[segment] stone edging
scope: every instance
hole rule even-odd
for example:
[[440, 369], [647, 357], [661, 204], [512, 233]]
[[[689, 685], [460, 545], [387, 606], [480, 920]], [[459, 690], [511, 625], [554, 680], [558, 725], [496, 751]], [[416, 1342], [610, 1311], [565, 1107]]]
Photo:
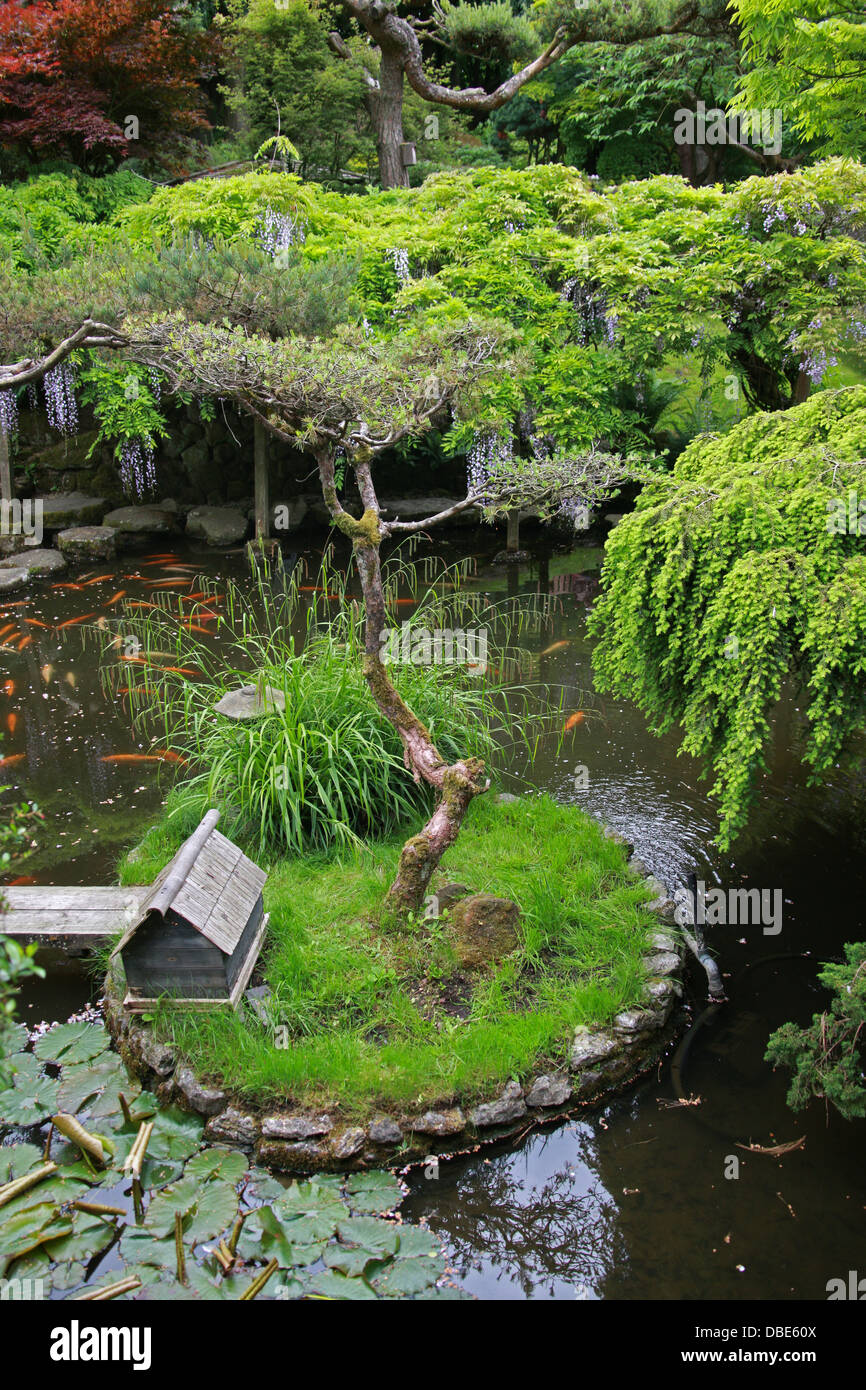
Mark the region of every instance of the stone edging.
[[[670, 931], [675, 905], [664, 886], [633, 856], [628, 863], [642, 874], [653, 896], [647, 907], [659, 917], [659, 929], [651, 939], [653, 949], [645, 954], [647, 1007], [622, 1011], [605, 1029], [576, 1028], [566, 1071], [536, 1075], [523, 1085], [512, 1079], [496, 1099], [469, 1107], [454, 1106], [417, 1115], [377, 1114], [363, 1126], [347, 1124], [328, 1114], [275, 1109], [259, 1114], [229, 1093], [200, 1082], [189, 1066], [179, 1065], [173, 1049], [155, 1040], [147, 1023], [124, 1012], [117, 982], [110, 974], [106, 981], [105, 1021], [128, 1067], [166, 1104], [174, 1103], [206, 1118], [205, 1138], [213, 1142], [255, 1151], [256, 1159], [272, 1169], [297, 1174], [368, 1167], [402, 1167], [424, 1161], [431, 1153], [441, 1156], [509, 1138], [629, 1085], [663, 1053], [672, 1035], [669, 1021], [682, 987], [674, 977], [683, 964], [684, 948]], [[607, 826], [605, 836], [625, 845], [623, 838]]]

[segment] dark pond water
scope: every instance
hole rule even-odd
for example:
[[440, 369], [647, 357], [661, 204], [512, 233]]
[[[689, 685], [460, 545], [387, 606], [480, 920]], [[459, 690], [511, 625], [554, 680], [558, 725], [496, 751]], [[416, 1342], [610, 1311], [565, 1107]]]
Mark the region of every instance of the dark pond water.
[[[491, 1149], [440, 1165], [436, 1177], [415, 1176], [406, 1219], [424, 1218], [443, 1237], [466, 1287], [485, 1299], [826, 1299], [826, 1281], [863, 1266], [865, 1192], [862, 1123], [845, 1124], [817, 1106], [798, 1118], [784, 1104], [786, 1080], [762, 1061], [768, 1034], [787, 1018], [804, 1024], [826, 1001], [814, 978], [820, 961], [839, 955], [843, 941], [863, 939], [866, 821], [863, 777], [839, 771], [821, 790], [807, 789], [795, 754], [800, 716], [790, 702], [778, 712], [776, 752], [747, 835], [726, 855], [713, 848], [713, 808], [693, 762], [677, 756], [675, 738], [652, 739], [635, 709], [593, 694], [585, 621], [602, 552], [592, 547], [540, 556], [515, 574], [488, 564], [501, 539], [472, 534], [446, 552], [449, 559], [475, 554], [478, 588], [495, 597], [554, 596], [552, 611], [522, 640], [540, 656], [532, 671], [568, 713], [582, 708], [587, 717], [562, 746], [554, 735], [543, 741], [531, 766], [508, 754], [513, 787], [535, 786], [581, 805], [624, 833], [650, 868], [670, 887], [692, 871], [708, 883], [782, 891], [783, 930], [773, 937], [754, 926], [709, 928], [708, 938], [725, 973], [729, 1001], [696, 1031], [685, 1062], [684, 1087], [701, 1104], [675, 1108], [669, 1061], [621, 1098], [530, 1136], [512, 1151]], [[116, 615], [115, 594], [148, 599], [155, 576], [171, 577], [142, 555], [115, 567], [110, 580], [80, 589], [39, 589], [24, 606], [4, 608], [1, 628], [14, 621], [13, 648], [0, 650], [7, 687], [0, 693], [5, 782], [39, 803], [47, 817], [26, 872], [42, 883], [110, 882], [116, 861], [150, 823], [165, 791], [154, 764], [106, 763], [104, 758], [145, 749], [131, 734], [128, 710], [107, 700], [100, 687], [95, 647], [83, 643], [78, 626], [49, 630], [84, 613]], [[92, 994], [86, 977], [56, 977], [29, 988], [21, 1001], [25, 1021], [65, 1017]], [[179, 552], [173, 554], [219, 578], [244, 575], [243, 556]], [[779, 1159], [748, 1151], [740, 1145], [771, 1145], [803, 1137], [806, 1146]], [[688, 1007], [694, 1019], [706, 1008], [706, 982], [700, 972], [690, 977]], [[19, 653], [20, 635], [34, 638]]]

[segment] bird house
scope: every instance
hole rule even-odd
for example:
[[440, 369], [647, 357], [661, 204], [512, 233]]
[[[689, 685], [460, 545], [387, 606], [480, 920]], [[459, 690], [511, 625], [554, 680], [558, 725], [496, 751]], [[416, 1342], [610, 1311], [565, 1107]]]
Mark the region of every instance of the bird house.
[[267, 876], [215, 828], [220, 812], [211, 809], [142, 899], [136, 918], [126, 930], [111, 955], [122, 958], [127, 984], [124, 1006], [132, 1012], [141, 1012], [165, 998], [192, 1007], [237, 1003], [248, 984], [263, 942], [268, 918], [263, 911], [262, 891]]

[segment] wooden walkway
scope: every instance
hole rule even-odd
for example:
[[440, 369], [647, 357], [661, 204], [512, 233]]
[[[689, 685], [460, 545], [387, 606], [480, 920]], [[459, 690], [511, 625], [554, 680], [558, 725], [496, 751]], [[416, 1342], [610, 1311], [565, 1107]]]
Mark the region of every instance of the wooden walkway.
[[0, 934], [11, 937], [23, 944], [49, 945], [76, 954], [111, 941], [128, 928], [137, 917], [146, 896], [152, 892], [152, 886], [106, 887], [63, 887], [34, 885], [2, 888], [2, 894], [8, 909], [0, 919]]

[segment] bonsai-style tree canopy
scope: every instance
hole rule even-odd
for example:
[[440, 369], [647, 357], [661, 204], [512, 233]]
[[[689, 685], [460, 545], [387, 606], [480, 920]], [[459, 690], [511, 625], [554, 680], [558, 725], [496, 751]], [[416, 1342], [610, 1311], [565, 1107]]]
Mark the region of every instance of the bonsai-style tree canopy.
[[[365, 603], [365, 677], [375, 703], [400, 735], [407, 772], [435, 788], [441, 797], [423, 831], [406, 843], [385, 907], [396, 913], [418, 908], [441, 855], [455, 839], [470, 801], [490, 785], [482, 761], [470, 757], [446, 764], [427, 730], [396, 689], [380, 656], [387, 612], [380, 560], [381, 545], [390, 537], [428, 529], [480, 502], [489, 516], [520, 506], [538, 506], [543, 513], [555, 511], [567, 497], [588, 506], [615, 480], [617, 464], [601, 453], [570, 458], [553, 455], [510, 464], [505, 458], [463, 500], [437, 514], [416, 521], [382, 520], [374, 479], [376, 458], [399, 441], [419, 435], [450, 410], [471, 413], [474, 394], [489, 374], [520, 373], [520, 359], [508, 351], [506, 327], [480, 319], [442, 328], [419, 330], [388, 342], [366, 338], [364, 329], [343, 324], [328, 338], [283, 337], [276, 340], [246, 331], [241, 324], [201, 322], [179, 311], [126, 317], [121, 328], [87, 318], [45, 355], [0, 368], [0, 390], [34, 380], [79, 349], [91, 348], [119, 350], [127, 360], [157, 369], [174, 392], [230, 399], [276, 436], [308, 451], [316, 460], [322, 493], [334, 525], [349, 539]], [[339, 499], [335, 476], [339, 455], [354, 474], [363, 509], [357, 517]]]

